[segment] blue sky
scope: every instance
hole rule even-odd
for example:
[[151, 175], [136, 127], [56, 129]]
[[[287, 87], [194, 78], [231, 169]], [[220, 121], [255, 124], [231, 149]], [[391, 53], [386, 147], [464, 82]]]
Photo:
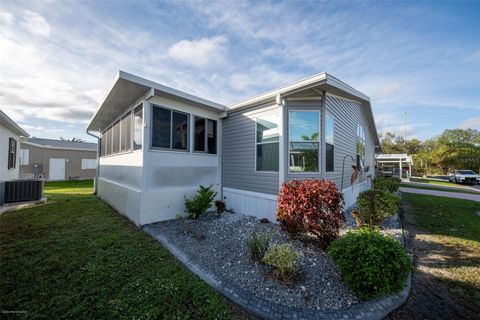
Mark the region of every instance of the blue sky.
[[17, 121], [34, 136], [56, 138], [61, 136], [92, 139], [84, 133], [85, 125], [107, 92], [117, 71], [121, 69], [217, 102], [229, 104], [322, 71], [330, 73], [370, 96], [379, 133], [389, 131], [403, 134], [403, 113], [408, 115], [407, 136], [424, 139], [437, 135], [447, 128], [480, 128], [480, 2], [405, 2], [397, 3], [375, 2], [244, 2], [238, 1], [204, 2], [197, 1], [131, 2], [1, 1], [0, 6], [0, 108]]

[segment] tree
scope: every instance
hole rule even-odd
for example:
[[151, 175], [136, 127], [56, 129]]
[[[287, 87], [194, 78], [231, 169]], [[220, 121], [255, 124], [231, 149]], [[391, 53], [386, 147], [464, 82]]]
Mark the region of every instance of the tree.
[[85, 142], [84, 140], [80, 138], [76, 138], [74, 137], [71, 139], [66, 139], [62, 137], [60, 137], [60, 140], [64, 141], [75, 142]]

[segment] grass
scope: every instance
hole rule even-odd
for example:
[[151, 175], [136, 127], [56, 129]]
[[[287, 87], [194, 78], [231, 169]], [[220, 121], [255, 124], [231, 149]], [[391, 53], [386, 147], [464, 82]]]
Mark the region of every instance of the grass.
[[468, 304], [474, 305], [480, 309], [480, 217], [474, 213], [480, 210], [480, 203], [466, 200], [432, 196], [403, 193], [402, 199], [406, 216], [411, 216], [415, 226], [419, 231], [416, 236], [417, 240], [430, 246], [428, 250], [430, 259], [427, 270], [443, 283], [447, 284], [449, 290], [452, 294]]
[[111, 319], [115, 318], [134, 319], [224, 319], [231, 318], [230, 310], [225, 300], [199, 279], [187, 270], [160, 245], [107, 205], [91, 194], [92, 181], [46, 182], [45, 191], [49, 199], [46, 204], [2, 214], [0, 218], [0, 310], [5, 311], [27, 311], [27, 318]]
[[461, 188], [468, 189], [468, 187], [450, 182], [437, 179], [419, 178], [410, 178], [410, 179], [411, 182], [415, 182], [429, 184], [441, 186], [446, 186], [454, 188]]
[[402, 183], [401, 182], [400, 187], [414, 188], [418, 189], [431, 190], [449, 192], [463, 193], [480, 195], [480, 191], [476, 191], [470, 190], [466, 188], [451, 186], [451, 188], [447, 188], [439, 186], [438, 187], [434, 185], [430, 186], [426, 186], [420, 185], [413, 183]]

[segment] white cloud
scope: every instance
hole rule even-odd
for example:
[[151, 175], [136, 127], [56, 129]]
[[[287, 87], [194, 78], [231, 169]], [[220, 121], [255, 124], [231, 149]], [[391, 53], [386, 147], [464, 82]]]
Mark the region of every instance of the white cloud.
[[46, 37], [49, 36], [51, 31], [50, 26], [46, 20], [43, 16], [33, 11], [25, 10], [24, 15], [22, 20], [22, 24], [30, 33]]
[[220, 59], [224, 51], [224, 46], [229, 40], [224, 36], [216, 36], [218, 37], [207, 38], [203, 38], [199, 40], [182, 40], [172, 45], [168, 50], [168, 56], [175, 60], [198, 67], [201, 67], [215, 63]]
[[374, 92], [373, 95], [374, 96], [379, 99], [386, 97], [392, 96], [400, 91], [401, 87], [399, 83], [392, 83], [384, 85]]
[[475, 128], [480, 129], [480, 117], [476, 117], [478, 118], [474, 118], [468, 119], [462, 122], [459, 127], [463, 129], [467, 129], [470, 128], [474, 129]]
[[9, 12], [4, 11], [0, 11], [0, 24], [9, 26], [13, 24], [14, 20], [15, 20], [13, 14], [12, 14]]

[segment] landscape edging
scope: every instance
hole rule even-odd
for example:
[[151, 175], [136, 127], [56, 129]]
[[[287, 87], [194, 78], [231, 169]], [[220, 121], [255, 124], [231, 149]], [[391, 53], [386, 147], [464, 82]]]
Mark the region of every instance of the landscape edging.
[[243, 289], [229, 282], [225, 283], [216, 278], [213, 274], [205, 271], [190, 259], [165, 237], [159, 234], [152, 228], [147, 225], [142, 228], [143, 230], [164, 246], [186, 267], [205, 282], [218, 291], [225, 297], [235, 304], [249, 313], [261, 319], [286, 319], [299, 320], [303, 319], [307, 320], [330, 319], [367, 319], [372, 320], [383, 319], [390, 313], [402, 305], [408, 297], [411, 285], [411, 273], [408, 275], [407, 282], [404, 288], [401, 292], [387, 295], [383, 297], [357, 303], [346, 308], [326, 310], [306, 309], [299, 308], [283, 305], [255, 296]]

